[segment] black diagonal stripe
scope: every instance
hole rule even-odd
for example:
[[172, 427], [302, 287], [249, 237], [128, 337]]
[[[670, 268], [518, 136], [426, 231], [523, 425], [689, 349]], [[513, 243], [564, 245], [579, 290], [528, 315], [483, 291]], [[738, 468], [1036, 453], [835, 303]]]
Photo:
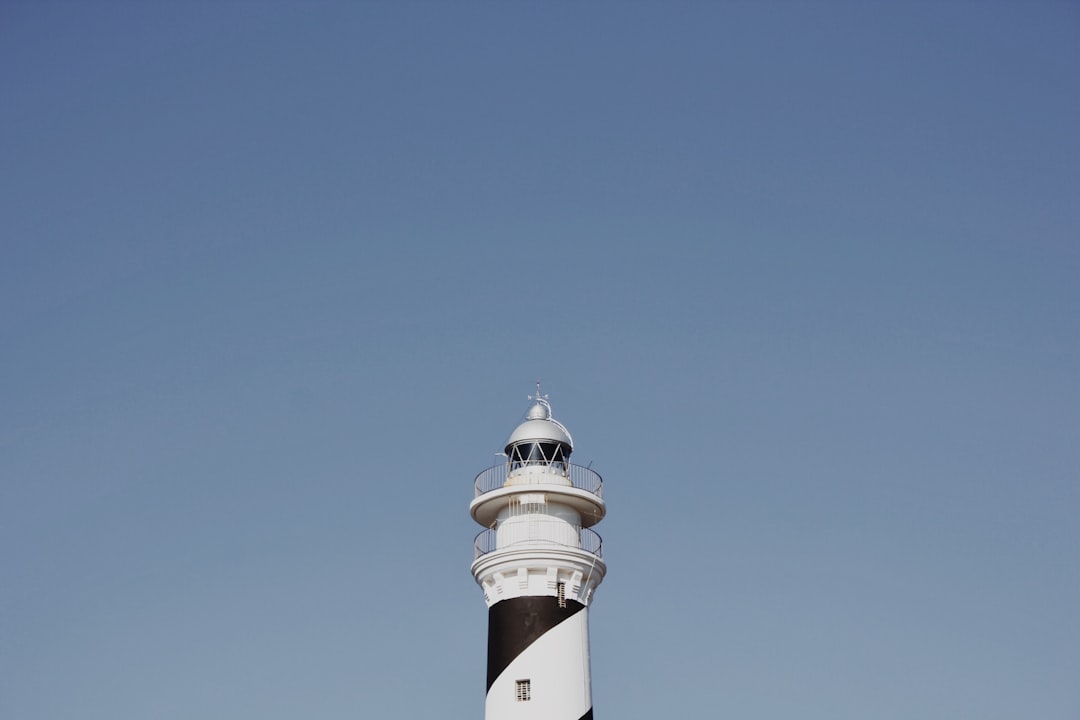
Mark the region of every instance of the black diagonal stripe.
[[556, 596], [525, 596], [502, 600], [489, 608], [487, 689], [489, 690], [497, 678], [515, 658], [537, 639], [546, 632], [576, 613], [584, 609], [584, 605], [574, 600], [566, 600], [565, 607], [560, 607]]
[[593, 720], [593, 711], [591, 707], [590, 708], [590, 709], [584, 714], [580, 720]]

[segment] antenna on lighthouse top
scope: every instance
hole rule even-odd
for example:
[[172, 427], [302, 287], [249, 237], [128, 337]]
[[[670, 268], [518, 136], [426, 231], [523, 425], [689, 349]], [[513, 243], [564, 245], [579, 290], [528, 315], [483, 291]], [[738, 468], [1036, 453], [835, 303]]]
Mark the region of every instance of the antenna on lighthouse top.
[[536, 380], [536, 394], [527, 396], [529, 400], [535, 400], [537, 404], [531, 408], [527, 414], [528, 419], [551, 419], [552, 412], [550, 403], [549, 403], [547, 394], [542, 394], [540, 388], [540, 379]]
[[531, 406], [526, 414], [526, 421], [537, 420], [545, 420], [551, 423], [560, 429], [565, 434], [572, 448], [573, 441], [569, 431], [564, 425], [553, 417], [551, 405], [548, 399], [549, 395], [541, 393], [539, 378], [536, 382], [536, 395], [528, 395], [528, 399], [536, 402]]

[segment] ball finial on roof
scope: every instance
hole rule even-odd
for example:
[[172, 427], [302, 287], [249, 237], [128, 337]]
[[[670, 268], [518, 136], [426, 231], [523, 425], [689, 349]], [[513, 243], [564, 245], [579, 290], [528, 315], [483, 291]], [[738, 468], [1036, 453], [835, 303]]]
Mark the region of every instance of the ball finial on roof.
[[550, 418], [550, 407], [538, 402], [529, 409], [526, 415], [526, 419], [531, 420], [545, 420]]

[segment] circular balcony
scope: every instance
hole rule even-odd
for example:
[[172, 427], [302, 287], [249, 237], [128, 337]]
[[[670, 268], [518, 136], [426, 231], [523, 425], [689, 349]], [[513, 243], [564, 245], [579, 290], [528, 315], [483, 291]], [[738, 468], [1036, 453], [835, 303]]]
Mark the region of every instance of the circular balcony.
[[602, 496], [603, 484], [601, 476], [589, 468], [560, 462], [545, 464], [497, 465], [480, 473], [474, 481], [475, 498], [470, 505], [470, 514], [481, 526], [491, 528], [501, 512], [512, 506], [516, 500], [526, 495], [542, 494], [545, 502], [570, 508], [578, 514], [580, 526], [587, 528], [599, 523], [606, 513], [606, 506]]

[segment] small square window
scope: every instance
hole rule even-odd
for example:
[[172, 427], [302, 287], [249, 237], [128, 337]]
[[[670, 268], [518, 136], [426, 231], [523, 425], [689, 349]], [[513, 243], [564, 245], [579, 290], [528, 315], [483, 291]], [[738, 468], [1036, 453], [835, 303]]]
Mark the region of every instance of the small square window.
[[516, 681], [516, 700], [520, 702], [531, 701], [531, 680], [527, 679]]

